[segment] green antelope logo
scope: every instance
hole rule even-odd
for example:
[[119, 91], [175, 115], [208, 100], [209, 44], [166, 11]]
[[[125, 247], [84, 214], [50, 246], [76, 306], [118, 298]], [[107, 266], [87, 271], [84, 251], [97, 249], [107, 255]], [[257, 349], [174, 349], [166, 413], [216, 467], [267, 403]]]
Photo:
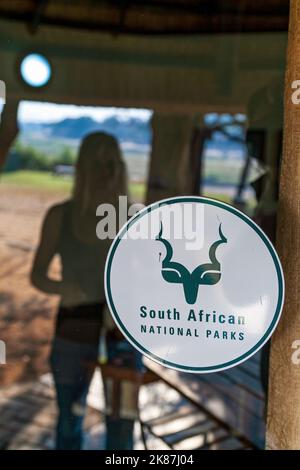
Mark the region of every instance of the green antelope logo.
[[162, 223], [156, 240], [162, 242], [166, 249], [166, 254], [162, 262], [162, 268], [161, 272], [163, 278], [166, 282], [182, 284], [183, 286], [185, 298], [188, 304], [194, 304], [197, 298], [199, 286], [202, 285], [213, 285], [218, 283], [221, 277], [221, 267], [219, 262], [216, 257], [216, 251], [219, 245], [228, 242], [222, 231], [220, 223], [219, 228], [219, 233], [220, 239], [214, 242], [209, 249], [209, 255], [210, 263], [202, 264], [198, 266], [190, 273], [185, 266], [178, 262], [172, 261], [173, 255], [173, 249], [169, 241], [162, 237], [163, 227]]

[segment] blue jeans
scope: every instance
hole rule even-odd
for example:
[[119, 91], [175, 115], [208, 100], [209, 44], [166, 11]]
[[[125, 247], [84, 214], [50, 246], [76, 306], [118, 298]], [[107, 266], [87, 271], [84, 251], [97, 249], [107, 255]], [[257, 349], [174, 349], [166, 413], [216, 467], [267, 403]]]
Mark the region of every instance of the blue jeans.
[[50, 358], [50, 362], [55, 383], [59, 415], [56, 430], [56, 449], [61, 450], [77, 450], [82, 448], [83, 440], [83, 433], [82, 426], [85, 413], [87, 396], [92, 376], [93, 370], [86, 365], [93, 363], [97, 360], [97, 346], [74, 342], [55, 337]]
[[122, 418], [119, 417], [117, 418], [110, 416], [106, 416], [106, 450], [133, 450], [134, 441], [133, 437], [134, 427], [135, 420]]
[[[56, 428], [56, 441], [55, 448], [58, 450], [78, 450], [82, 449], [83, 441], [83, 423], [86, 407], [86, 402], [93, 371], [87, 364], [96, 362], [98, 353], [98, 346], [70, 341], [57, 337], [53, 340], [53, 345], [50, 360], [51, 367], [56, 389], [57, 403], [59, 410], [59, 415]], [[117, 417], [106, 416], [106, 450], [129, 450], [133, 448], [133, 438], [134, 420]]]

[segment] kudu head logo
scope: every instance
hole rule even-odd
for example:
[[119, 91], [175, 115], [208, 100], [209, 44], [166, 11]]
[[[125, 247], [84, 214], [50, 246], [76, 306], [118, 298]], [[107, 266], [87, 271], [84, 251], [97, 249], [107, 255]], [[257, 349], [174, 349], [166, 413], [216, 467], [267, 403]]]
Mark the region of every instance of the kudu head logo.
[[219, 228], [219, 233], [220, 239], [214, 242], [209, 249], [209, 253], [210, 263], [206, 263], [198, 266], [190, 273], [186, 267], [180, 263], [172, 261], [173, 255], [173, 249], [169, 241], [168, 241], [162, 237], [163, 227], [162, 223], [157, 238], [155, 239], [163, 243], [166, 249], [166, 254], [162, 262], [162, 270], [161, 272], [164, 280], [170, 283], [178, 283], [183, 285], [185, 298], [188, 304], [192, 304], [195, 303], [197, 298], [199, 285], [213, 285], [219, 282], [221, 275], [221, 267], [219, 262], [216, 257], [216, 250], [220, 244], [227, 243], [227, 240], [222, 231], [220, 223]]

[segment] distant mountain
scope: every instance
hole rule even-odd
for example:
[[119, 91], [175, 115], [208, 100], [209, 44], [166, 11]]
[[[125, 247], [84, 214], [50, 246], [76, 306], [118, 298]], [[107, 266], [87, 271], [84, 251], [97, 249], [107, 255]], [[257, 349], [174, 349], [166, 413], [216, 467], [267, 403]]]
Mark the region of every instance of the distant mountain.
[[[39, 149], [45, 153], [54, 154], [61, 150], [61, 147], [66, 145], [72, 148], [76, 148], [83, 137], [92, 132], [99, 131], [104, 131], [113, 135], [118, 139], [124, 151], [142, 153], [147, 152], [151, 143], [151, 130], [149, 122], [138, 118], [121, 119], [117, 116], [112, 116], [100, 122], [97, 121], [90, 117], [87, 116], [78, 118], [67, 118], [55, 123], [21, 123], [21, 141]], [[205, 153], [207, 158], [217, 160], [235, 160], [239, 161], [244, 159], [245, 149], [243, 144], [219, 132], [213, 132], [212, 139], [206, 143]], [[242, 129], [238, 126], [232, 126], [230, 134], [236, 139], [237, 137], [242, 138]]]
[[32, 134], [59, 139], [63, 139], [80, 140], [89, 133], [97, 131], [104, 131], [113, 135], [122, 143], [127, 142], [133, 142], [142, 145], [150, 145], [151, 137], [150, 127], [148, 122], [137, 118], [130, 118], [126, 120], [119, 119], [118, 117], [113, 116], [99, 122], [90, 117], [71, 118], [67, 118], [55, 123], [21, 123], [21, 132], [25, 134]]

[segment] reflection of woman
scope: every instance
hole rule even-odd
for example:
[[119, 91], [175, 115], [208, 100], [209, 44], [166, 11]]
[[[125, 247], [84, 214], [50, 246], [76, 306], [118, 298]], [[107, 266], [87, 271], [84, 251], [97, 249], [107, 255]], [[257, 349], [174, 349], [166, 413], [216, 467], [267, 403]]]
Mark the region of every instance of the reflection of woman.
[[[125, 169], [117, 142], [112, 136], [99, 132], [87, 136], [82, 143], [76, 168], [76, 175], [74, 191], [71, 199], [50, 208], [44, 220], [40, 242], [33, 265], [31, 277], [33, 284], [42, 291], [51, 294], [58, 294], [61, 298], [57, 319], [56, 329], [51, 356], [51, 365], [56, 387], [59, 416], [57, 426], [56, 449], [80, 449], [82, 444], [82, 424], [89, 385], [93, 371], [90, 366], [97, 358], [99, 335], [102, 323], [104, 303], [104, 265], [110, 241], [96, 239], [96, 207], [102, 203], [111, 203], [116, 207], [119, 194], [127, 194]], [[55, 281], [48, 276], [48, 268], [55, 254], [60, 254], [62, 269], [61, 281]]]

